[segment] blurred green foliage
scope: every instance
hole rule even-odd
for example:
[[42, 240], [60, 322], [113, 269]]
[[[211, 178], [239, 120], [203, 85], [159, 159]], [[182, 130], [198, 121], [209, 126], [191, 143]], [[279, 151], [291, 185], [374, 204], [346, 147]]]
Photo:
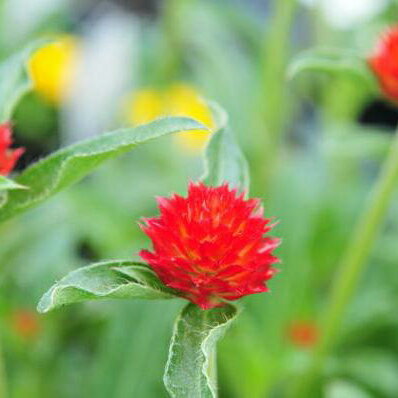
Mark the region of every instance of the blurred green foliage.
[[[351, 75], [305, 77], [288, 82], [285, 68], [298, 52], [317, 45], [367, 54], [382, 26], [396, 22], [397, 1], [391, 1], [382, 13], [344, 30], [333, 29], [319, 10], [296, 3], [289, 16], [281, 15], [286, 24], [270, 24], [277, 0], [269, 2], [269, 8], [256, 12], [247, 2], [175, 1], [165, 1], [160, 15], [149, 17], [130, 16], [130, 23], [137, 28], [127, 94], [136, 87], [160, 86], [179, 79], [195, 85], [205, 96], [219, 102], [228, 112], [231, 124], [250, 164], [251, 192], [263, 199], [267, 214], [279, 222], [273, 233], [284, 240], [277, 254], [283, 259], [279, 275], [271, 281], [271, 292], [242, 299], [244, 310], [221, 343], [218, 356], [220, 397], [231, 398], [286, 397], [291, 381], [300, 376], [309, 359], [311, 349], [292, 336], [292, 326], [301, 322], [317, 327], [338, 263], [390, 143], [390, 129], [379, 124], [367, 125], [359, 122], [371, 100]], [[82, 398], [87, 396], [121, 398], [159, 398], [168, 396], [161, 382], [174, 320], [182, 305], [178, 301], [146, 302], [113, 301], [72, 306], [44, 316], [34, 311], [41, 294], [68, 272], [94, 261], [118, 258], [137, 259], [138, 250], [150, 244], [136, 224], [140, 217], [156, 214], [155, 196], [185, 191], [188, 180], [202, 176], [202, 160], [182, 153], [167, 136], [102, 165], [93, 175], [29, 212], [0, 224], [0, 315], [1, 357], [10, 398]], [[312, 395], [329, 398], [398, 397], [398, 320], [394, 312], [398, 291], [396, 266], [398, 259], [398, 207], [394, 201], [339, 334], [339, 340]], [[65, 125], [68, 104], [51, 105], [32, 92], [22, 100], [13, 116], [17, 143], [27, 147], [25, 162], [37, 159], [68, 141]], [[9, 2], [0, 1], [1, 38], [0, 54], [3, 58], [44, 34], [68, 30], [86, 40], [99, 15], [115, 12], [92, 4], [85, 9], [71, 2], [44, 14], [15, 38], [12, 33]], [[269, 36], [287, 51], [267, 54]], [[267, 69], [267, 58], [278, 57], [275, 75]], [[125, 124], [118, 114], [113, 116], [110, 128]], [[265, 84], [273, 78], [278, 80], [270, 86]], [[280, 36], [274, 37], [281, 27], [285, 29]]]

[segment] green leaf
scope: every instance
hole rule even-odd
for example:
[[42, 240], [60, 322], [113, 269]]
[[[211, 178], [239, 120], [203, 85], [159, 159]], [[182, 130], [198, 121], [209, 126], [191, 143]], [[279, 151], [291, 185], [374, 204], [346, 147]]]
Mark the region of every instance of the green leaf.
[[40, 40], [29, 45], [18, 53], [13, 55], [1, 64], [0, 65], [0, 124], [10, 120], [15, 107], [23, 96], [32, 89], [32, 83], [27, 68], [27, 63], [33, 52], [45, 43], [47, 41]]
[[0, 175], [0, 192], [3, 191], [21, 189], [28, 189], [12, 180]]
[[37, 308], [39, 312], [45, 313], [63, 305], [81, 302], [90, 300], [109, 299], [149, 299], [153, 300], [162, 299], [171, 299], [176, 297], [173, 291], [164, 286], [158, 279], [151, 269], [144, 265], [130, 261], [113, 260], [95, 264], [75, 270], [53, 285], [42, 297]]
[[237, 315], [237, 308], [229, 304], [208, 310], [203, 310], [190, 302], [182, 311], [176, 322], [172, 339], [164, 377], [164, 383], [171, 397], [180, 398], [213, 398], [217, 396], [217, 387], [213, 378], [215, 363], [214, 353], [218, 339], [222, 337], [227, 328]]
[[2, 205], [6, 203], [8, 196], [8, 195], [7, 191], [19, 189], [28, 189], [12, 180], [0, 175], [0, 209]]
[[378, 93], [378, 85], [376, 79], [371, 70], [367, 65], [366, 58], [358, 54], [352, 52], [339, 49], [313, 49], [304, 52], [293, 61], [288, 70], [288, 76], [291, 80], [304, 72], [319, 72], [334, 75], [341, 75], [350, 76], [358, 80], [367, 87], [370, 92]]
[[146, 286], [150, 286], [158, 290], [165, 292], [174, 296], [179, 295], [174, 290], [167, 287], [159, 280], [156, 274], [147, 264], [135, 262], [128, 261], [124, 262], [122, 266], [113, 266], [112, 269], [121, 274], [142, 284]]
[[228, 118], [225, 112], [213, 102], [211, 105], [218, 129], [213, 135], [206, 149], [205, 158], [205, 172], [202, 178], [207, 185], [218, 186], [225, 182], [241, 190], [248, 191], [249, 187], [249, 175], [247, 162], [236, 141], [232, 133], [228, 127]]
[[0, 221], [5, 220], [42, 202], [53, 195], [75, 183], [88, 174], [105, 161], [127, 152], [137, 145], [162, 136], [186, 130], [207, 130], [204, 126], [194, 120], [186, 118], [174, 118], [170, 117], [157, 120], [149, 124], [136, 127], [122, 129], [93, 138], [62, 149], [45, 158], [28, 168], [15, 181], [30, 188], [25, 191], [13, 191], [9, 193], [8, 200], [4, 206], [0, 208]]

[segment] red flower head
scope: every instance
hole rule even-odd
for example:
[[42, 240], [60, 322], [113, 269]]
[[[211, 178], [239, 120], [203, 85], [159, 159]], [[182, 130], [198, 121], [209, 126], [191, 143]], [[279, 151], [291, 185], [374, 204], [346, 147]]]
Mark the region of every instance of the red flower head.
[[388, 97], [392, 100], [398, 102], [398, 26], [396, 26], [387, 31], [380, 41], [373, 55], [368, 60], [370, 66], [378, 79], [384, 93]]
[[279, 244], [279, 239], [264, 236], [272, 227], [270, 220], [263, 217], [263, 210], [258, 199], [245, 200], [235, 189], [230, 189], [227, 184], [217, 187], [208, 187], [201, 183], [190, 183], [187, 199], [174, 194], [171, 198], [157, 198], [161, 217], [145, 219], [142, 229], [151, 238], [153, 245], [153, 252], [142, 250], [139, 255], [152, 267], [164, 284], [179, 291], [182, 296], [198, 305], [203, 309], [207, 309], [223, 305], [223, 300], [236, 300], [246, 295], [268, 291], [265, 283], [277, 271], [271, 266], [279, 260], [271, 254]]
[[9, 123], [0, 124], [0, 175], [4, 176], [10, 173], [14, 167], [20, 156], [23, 154], [24, 150], [23, 148], [19, 148], [14, 150], [9, 149], [12, 143], [12, 133], [11, 128]]

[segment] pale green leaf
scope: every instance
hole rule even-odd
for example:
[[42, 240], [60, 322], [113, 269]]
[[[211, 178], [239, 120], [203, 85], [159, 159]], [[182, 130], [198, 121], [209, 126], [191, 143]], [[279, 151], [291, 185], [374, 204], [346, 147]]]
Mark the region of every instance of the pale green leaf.
[[10, 120], [15, 107], [23, 96], [32, 89], [32, 83], [27, 68], [27, 63], [33, 52], [45, 43], [47, 41], [40, 40], [31, 44], [16, 54], [15, 54], [2, 63], [0, 65], [0, 124]]
[[21, 189], [25, 189], [27, 188], [17, 183], [11, 179], [5, 177], [0, 175], [0, 192], [3, 191]]
[[208, 310], [203, 310], [190, 302], [182, 311], [176, 322], [172, 339], [164, 377], [164, 383], [171, 397], [176, 398], [213, 398], [217, 396], [217, 387], [213, 378], [215, 363], [214, 353], [217, 341], [222, 337], [227, 328], [237, 315], [237, 308], [229, 304]]
[[8, 198], [8, 193], [7, 191], [19, 189], [26, 189], [26, 187], [16, 183], [16, 182], [1, 175], [0, 176], [0, 207], [5, 204]]
[[193, 120], [186, 118], [174, 118], [170, 117], [157, 120], [149, 124], [136, 127], [122, 129], [93, 138], [62, 149], [43, 159], [30, 167], [17, 177], [16, 182], [30, 188], [25, 191], [13, 191], [9, 193], [8, 200], [4, 206], [0, 208], [0, 221], [5, 220], [42, 202], [51, 196], [75, 183], [88, 174], [105, 161], [129, 151], [137, 145], [162, 136], [187, 130], [202, 130], [207, 128]]
[[75, 270], [53, 285], [42, 297], [38, 305], [38, 311], [44, 313], [64, 305], [69, 304], [92, 300], [107, 299], [171, 299], [176, 297], [172, 290], [164, 286], [150, 269], [144, 265], [129, 261], [113, 260], [95, 264]]
[[226, 113], [213, 102], [212, 107], [213, 113], [218, 129], [213, 135], [206, 149], [205, 158], [205, 172], [202, 178], [207, 185], [218, 186], [225, 182], [229, 183], [230, 186], [237, 188], [241, 190], [248, 191], [249, 185], [249, 175], [247, 162], [232, 133], [228, 127], [228, 119]]
[[158, 290], [168, 293], [172, 295], [177, 295], [178, 293], [172, 289], [168, 288], [159, 280], [156, 274], [147, 264], [143, 263], [127, 261], [121, 266], [113, 266], [112, 269], [127, 277], [136, 281], [146, 286], [151, 286]]
[[293, 61], [288, 70], [288, 77], [292, 79], [305, 72], [319, 72], [331, 75], [339, 75], [350, 76], [358, 81], [363, 85], [367, 87], [370, 92], [378, 93], [378, 85], [376, 79], [368, 65], [365, 57], [350, 51], [346, 51], [339, 49], [312, 49], [302, 53]]
[[370, 398], [374, 395], [371, 395], [353, 382], [344, 380], [334, 380], [326, 385], [324, 394], [325, 398]]

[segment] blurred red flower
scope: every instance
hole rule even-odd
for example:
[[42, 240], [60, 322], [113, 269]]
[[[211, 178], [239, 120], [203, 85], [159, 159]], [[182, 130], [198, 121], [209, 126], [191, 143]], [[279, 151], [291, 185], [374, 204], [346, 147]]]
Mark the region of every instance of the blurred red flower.
[[0, 124], [0, 175], [5, 176], [11, 172], [20, 157], [24, 152], [24, 148], [19, 148], [11, 151], [10, 147], [12, 144], [12, 133], [11, 126], [9, 123]]
[[301, 347], [305, 347], [305, 348], [313, 346], [317, 342], [318, 338], [318, 329], [315, 324], [310, 322], [300, 321], [301, 322], [296, 322], [291, 325], [288, 333], [290, 341], [295, 345]]
[[380, 40], [372, 56], [368, 60], [369, 64], [376, 76], [381, 86], [382, 90], [387, 97], [394, 101], [398, 101], [398, 25], [389, 29]]
[[40, 326], [38, 317], [36, 313], [32, 311], [23, 309], [20, 309], [15, 311], [12, 318], [12, 322], [13, 328], [17, 335], [25, 339], [30, 339], [35, 338], [40, 329]]
[[270, 220], [263, 217], [263, 210], [258, 199], [245, 200], [242, 194], [238, 194], [237, 190], [231, 189], [225, 184], [218, 187], [208, 187], [201, 183], [190, 183], [187, 199], [175, 194], [170, 198], [157, 198], [161, 217], [144, 219], [145, 225], [140, 226], [153, 242], [153, 252], [142, 250], [139, 255], [152, 267], [164, 284], [179, 291], [183, 297], [205, 309], [223, 305], [223, 300], [236, 300], [246, 295], [268, 291], [265, 283], [277, 272], [271, 265], [279, 261], [271, 252], [279, 245], [279, 239], [262, 236], [272, 228]]

